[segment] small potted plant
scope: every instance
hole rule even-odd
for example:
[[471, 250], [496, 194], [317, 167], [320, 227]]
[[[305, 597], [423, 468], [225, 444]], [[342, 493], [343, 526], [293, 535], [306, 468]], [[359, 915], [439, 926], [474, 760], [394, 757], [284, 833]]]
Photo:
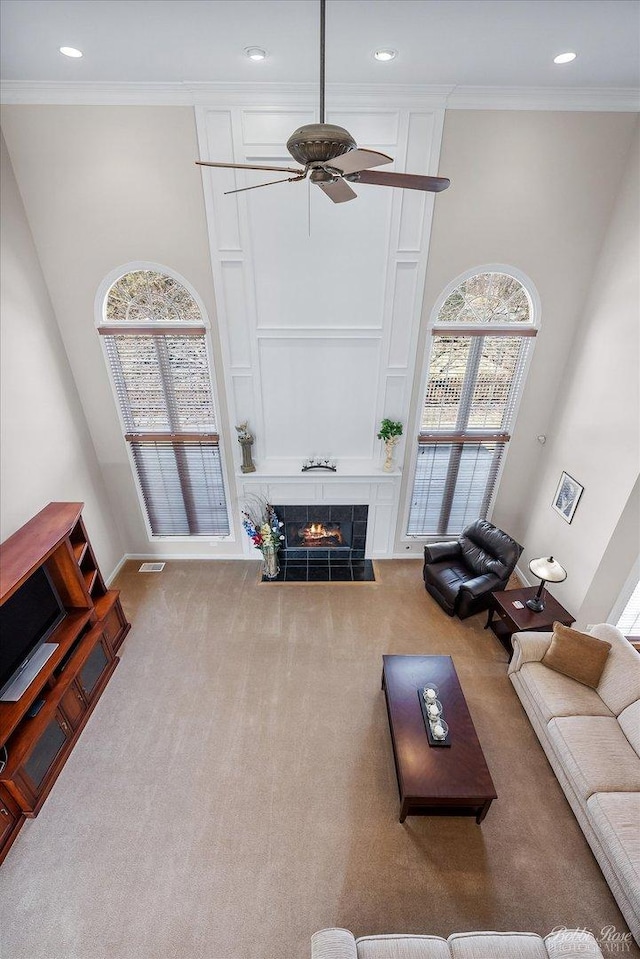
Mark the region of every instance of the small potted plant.
[[394, 467], [393, 461], [394, 449], [403, 433], [403, 427], [401, 423], [386, 418], [382, 420], [380, 430], [376, 436], [384, 441], [386, 456], [383, 470], [390, 473]]

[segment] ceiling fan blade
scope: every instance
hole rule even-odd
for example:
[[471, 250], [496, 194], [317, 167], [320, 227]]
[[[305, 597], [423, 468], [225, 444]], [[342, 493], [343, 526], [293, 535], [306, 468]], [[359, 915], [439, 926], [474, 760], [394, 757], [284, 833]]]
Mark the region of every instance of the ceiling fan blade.
[[393, 162], [393, 158], [381, 152], [363, 149], [354, 149], [329, 161], [326, 165], [340, 170], [344, 174], [349, 174], [369, 169], [373, 167], [382, 165]]
[[449, 187], [450, 183], [449, 178], [425, 176], [391, 172], [370, 171], [366, 170], [358, 174], [358, 182], [431, 192], [441, 192]]
[[250, 186], [229, 191], [225, 191], [224, 195], [227, 195], [239, 192], [243, 192], [283, 182], [292, 182], [305, 179], [305, 174], [299, 176], [280, 179]]
[[238, 169], [251, 170], [283, 172], [298, 174], [303, 174], [306, 172], [299, 168], [293, 168], [277, 166], [272, 166], [245, 164], [241, 164], [222, 162], [195, 161], [196, 165], [218, 168], [231, 169]]
[[339, 178], [335, 180], [317, 183], [321, 190], [335, 203], [342, 203], [353, 199], [357, 197], [356, 193], [345, 180]]

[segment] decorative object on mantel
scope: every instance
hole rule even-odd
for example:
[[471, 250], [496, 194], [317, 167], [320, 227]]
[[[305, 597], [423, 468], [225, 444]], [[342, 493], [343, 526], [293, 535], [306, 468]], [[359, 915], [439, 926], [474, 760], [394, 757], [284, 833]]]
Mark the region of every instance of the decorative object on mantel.
[[538, 591], [535, 596], [527, 600], [525, 605], [533, 611], [538, 613], [543, 611], [545, 605], [542, 596], [543, 590], [546, 582], [560, 583], [567, 579], [567, 571], [551, 556], [547, 558], [543, 557], [531, 560], [529, 564], [530, 571], [541, 581]]
[[328, 458], [318, 457], [312, 457], [304, 460], [301, 470], [303, 472], [307, 472], [313, 470], [324, 470], [333, 472], [337, 472], [337, 468], [336, 461], [327, 457]]
[[281, 531], [284, 524], [280, 521], [273, 507], [264, 500], [256, 497], [255, 502], [243, 510], [243, 526], [254, 546], [262, 552], [263, 560], [263, 577], [267, 579], [273, 579], [277, 577], [279, 572], [278, 553], [281, 543], [284, 539], [284, 535]]
[[251, 447], [254, 442], [254, 438], [248, 430], [248, 421], [246, 421], [235, 427], [238, 434], [238, 441], [241, 446], [243, 459], [241, 467], [242, 473], [249, 473], [257, 471], [252, 459]]
[[403, 433], [403, 427], [401, 423], [386, 418], [382, 420], [380, 430], [377, 435], [378, 439], [384, 440], [386, 456], [383, 468], [384, 472], [391, 472], [394, 468], [394, 464], [393, 459], [395, 447]]
[[558, 512], [567, 523], [571, 523], [580, 498], [585, 488], [568, 474], [563, 471], [557, 488], [554, 497], [552, 505], [553, 509]]

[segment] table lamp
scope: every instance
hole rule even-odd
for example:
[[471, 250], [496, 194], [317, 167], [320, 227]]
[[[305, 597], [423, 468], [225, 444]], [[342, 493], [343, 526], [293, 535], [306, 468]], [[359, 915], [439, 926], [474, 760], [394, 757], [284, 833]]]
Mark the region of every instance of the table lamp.
[[531, 560], [529, 564], [529, 568], [532, 573], [541, 580], [536, 596], [526, 601], [526, 606], [534, 612], [541, 612], [544, 608], [544, 602], [542, 598], [543, 590], [546, 582], [551, 582], [558, 583], [564, 581], [567, 577], [567, 572], [551, 555], [549, 558], [544, 557]]

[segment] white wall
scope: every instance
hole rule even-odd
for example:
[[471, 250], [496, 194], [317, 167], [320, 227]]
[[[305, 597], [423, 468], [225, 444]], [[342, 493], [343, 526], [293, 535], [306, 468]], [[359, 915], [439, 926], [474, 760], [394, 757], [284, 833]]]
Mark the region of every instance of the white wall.
[[[8, 106], [3, 110], [5, 134], [56, 314], [126, 551], [149, 554], [239, 555], [239, 544], [149, 544], [94, 325], [94, 297], [101, 280], [120, 264], [141, 259], [168, 265], [183, 275], [201, 295], [214, 326], [213, 342], [221, 404], [221, 425], [228, 463], [239, 460], [233, 422], [248, 415], [255, 428], [265, 409], [268, 423], [257, 431], [256, 455], [264, 455], [263, 441], [271, 443], [274, 457], [301, 459], [315, 452], [341, 453], [313, 448], [314, 436], [287, 414], [300, 408], [295, 388], [283, 397], [281, 379], [300, 365], [299, 354], [288, 345], [292, 337], [307, 344], [318, 331], [317, 297], [313, 329], [300, 329], [305, 321], [269, 299], [268, 276], [277, 266], [279, 286], [291, 280], [286, 255], [274, 265], [264, 244], [254, 250], [250, 233], [246, 248], [232, 236], [217, 207], [213, 229], [220, 230], [219, 261], [257, 257], [258, 308], [245, 278], [234, 286], [241, 267], [231, 266], [229, 296], [246, 297], [247, 310], [216, 311], [201, 174], [192, 162], [199, 154], [193, 109], [186, 107], [67, 106]], [[368, 338], [375, 340], [376, 363], [362, 365], [366, 382], [333, 408], [341, 441], [347, 443], [351, 421], [370, 443], [378, 416], [419, 409], [426, 324], [438, 294], [450, 280], [468, 268], [491, 262], [511, 263], [533, 279], [542, 300], [542, 328], [494, 511], [494, 520], [522, 541], [528, 537], [533, 498], [531, 479], [551, 451], [536, 444], [536, 434], [553, 432], [558, 391], [584, 315], [584, 306], [622, 174], [635, 123], [633, 114], [478, 111], [451, 111], [446, 116], [439, 170], [452, 179], [452, 188], [436, 198], [419, 343], [410, 292], [384, 304], [371, 329], [355, 330], [362, 318], [343, 314], [337, 318], [366, 360]], [[383, 203], [393, 204], [387, 261], [400, 264], [401, 280], [411, 273], [399, 261], [420, 262], [425, 235], [409, 216], [409, 233], [400, 234], [399, 190]], [[279, 216], [276, 198], [305, 185], [284, 183], [257, 193], [239, 220], [244, 230], [252, 217], [261, 230]], [[266, 145], [257, 133], [249, 144], [235, 138], [234, 149], [252, 156], [267, 149], [265, 160], [282, 154], [270, 131]], [[324, 218], [312, 220], [312, 264], [321, 274], [325, 264], [316, 241], [332, 242]], [[341, 210], [321, 195], [327, 215], [362, 210], [369, 194], [379, 214], [375, 188], [359, 187], [360, 198]], [[382, 125], [388, 102], [367, 108]], [[404, 118], [395, 144], [411, 147]], [[417, 160], [398, 154], [398, 163], [415, 172]], [[217, 328], [219, 321], [227, 368], [225, 381]], [[399, 521], [395, 552], [406, 549]], [[324, 392], [320, 388], [317, 423], [322, 423]], [[425, 163], [425, 136], [414, 145]], [[617, 382], [616, 371], [605, 372], [607, 384]], [[372, 132], [384, 150], [386, 134]], [[279, 381], [263, 391], [261, 379]], [[318, 431], [317, 443], [326, 443], [326, 434]], [[231, 469], [232, 506], [236, 484]], [[238, 343], [246, 353], [231, 355]], [[415, 428], [407, 415], [407, 433]]]
[[[33, 106], [3, 108], [3, 128], [64, 342], [126, 553], [211, 555], [234, 549], [233, 544], [201, 543], [149, 543], [95, 325], [94, 302], [99, 285], [112, 270], [131, 261], [150, 261], [172, 268], [188, 280], [201, 297], [214, 328], [213, 352], [216, 357], [215, 311], [200, 172], [193, 162], [198, 156], [193, 109], [177, 107], [93, 107]], [[220, 416], [223, 444], [228, 443], [227, 415], [222, 394]]]
[[[583, 625], [605, 620], [615, 601], [640, 546], [637, 521], [637, 482], [640, 469], [640, 410], [639, 403], [640, 335], [638, 308], [640, 301], [640, 243], [638, 221], [640, 206], [640, 137], [636, 134], [627, 158], [626, 170], [583, 311], [558, 397], [535, 484], [529, 488], [529, 520], [524, 531], [525, 552], [521, 560], [525, 565], [532, 557], [553, 553], [569, 572], [566, 582], [552, 591]], [[570, 526], [550, 506], [562, 469], [586, 487]], [[610, 576], [619, 556], [622, 565], [615, 576]]]
[[[466, 270], [493, 262], [514, 266], [530, 278], [540, 295], [542, 324], [491, 519], [521, 542], [529, 546], [529, 519], [533, 513], [535, 489], [531, 482], [549, 449], [538, 444], [536, 435], [550, 433], [556, 421], [557, 392], [565, 376], [565, 365], [574, 357], [576, 336], [584, 319], [584, 307], [612, 209], [617, 197], [637, 117], [629, 114], [492, 111], [450, 111], [446, 114], [440, 163], [440, 173], [451, 177], [452, 187], [438, 198], [435, 210], [423, 308], [423, 334], [418, 350], [425, 356], [425, 329], [436, 299], [448, 283]], [[412, 408], [419, 411], [426, 369], [416, 375]], [[402, 542], [402, 516], [397, 535], [396, 551], [421, 552], [421, 544]], [[601, 380], [609, 387], [618, 381], [615, 369], [600, 371]], [[408, 442], [405, 460], [405, 484], [409, 483], [412, 446]]]
[[[408, 419], [434, 196], [430, 194], [355, 184], [356, 199], [336, 205], [311, 183], [284, 183], [231, 196], [225, 192], [274, 179], [268, 175], [215, 169], [203, 173], [217, 307], [224, 353], [229, 406], [236, 423], [248, 419], [256, 438], [253, 452], [259, 473], [298, 473], [306, 457], [323, 454], [338, 458], [338, 473], [381, 471], [381, 444], [376, 437], [381, 418]], [[208, 161], [292, 165], [285, 144], [293, 129], [314, 119], [315, 102], [301, 110], [298, 98], [281, 94], [276, 109], [269, 100], [251, 106], [199, 108], [197, 116], [201, 156]], [[414, 99], [403, 104], [401, 97], [352, 100], [345, 94], [326, 119], [347, 128], [357, 141], [396, 159], [387, 168], [420, 170], [430, 174], [437, 169], [443, 112]]]
[[103, 574], [108, 577], [123, 555], [123, 547], [117, 532], [99, 465], [62, 343], [5, 143], [2, 138], [0, 159], [2, 220], [1, 231], [1, 391], [0, 418], [2, 455], [0, 461], [0, 523], [2, 540], [8, 537], [50, 501], [85, 501], [84, 518]]

